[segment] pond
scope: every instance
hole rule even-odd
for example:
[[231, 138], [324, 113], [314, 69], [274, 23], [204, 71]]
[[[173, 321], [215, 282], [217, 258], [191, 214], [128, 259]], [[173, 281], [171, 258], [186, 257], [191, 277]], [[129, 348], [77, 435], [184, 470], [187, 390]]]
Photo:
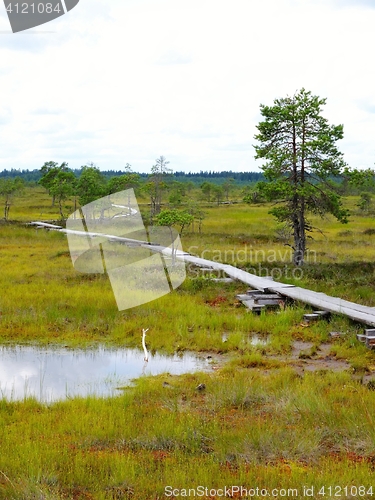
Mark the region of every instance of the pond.
[[101, 347], [97, 349], [81, 350], [62, 348], [44, 348], [28, 346], [0, 346], [0, 397], [9, 400], [21, 400], [27, 397], [34, 397], [42, 402], [50, 402], [78, 396], [87, 396], [92, 395], [104, 397], [120, 394], [119, 387], [129, 384], [132, 379], [145, 375], [156, 375], [161, 373], [180, 374], [208, 369], [208, 361], [191, 353], [185, 353], [181, 355], [165, 356], [158, 354], [150, 355], [148, 363], [144, 361], [144, 352], [137, 349], [108, 349]]

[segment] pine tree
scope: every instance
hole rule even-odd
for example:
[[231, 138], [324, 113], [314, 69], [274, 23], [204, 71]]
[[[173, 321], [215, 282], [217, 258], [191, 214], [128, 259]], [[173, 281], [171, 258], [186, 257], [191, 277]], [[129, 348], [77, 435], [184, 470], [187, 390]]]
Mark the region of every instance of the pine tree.
[[306, 251], [306, 233], [313, 229], [306, 216], [308, 212], [322, 216], [326, 213], [332, 213], [342, 224], [347, 222], [348, 211], [343, 208], [339, 195], [330, 181], [331, 177], [340, 175], [345, 167], [342, 153], [335, 146], [336, 141], [343, 138], [343, 125], [329, 125], [327, 119], [320, 114], [327, 100], [312, 95], [309, 91], [302, 89], [293, 96], [275, 100], [273, 106], [260, 105], [260, 110], [264, 119], [257, 126], [259, 132], [254, 138], [260, 143], [255, 145], [256, 159], [264, 159], [268, 162], [261, 167], [268, 182], [260, 183], [261, 190], [267, 199], [276, 201], [276, 206], [270, 211], [278, 221], [290, 225], [294, 241], [293, 263], [298, 266], [303, 265]]

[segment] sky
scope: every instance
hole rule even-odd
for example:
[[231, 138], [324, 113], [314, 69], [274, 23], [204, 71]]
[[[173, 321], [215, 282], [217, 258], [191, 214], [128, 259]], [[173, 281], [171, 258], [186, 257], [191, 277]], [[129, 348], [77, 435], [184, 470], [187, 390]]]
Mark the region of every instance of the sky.
[[65, 15], [44, 25], [18, 33], [12, 34], [3, 2], [0, 10], [0, 169], [39, 169], [47, 161], [66, 162], [74, 169], [93, 161], [101, 170], [123, 170], [128, 162], [136, 172], [149, 172], [159, 156], [165, 156], [172, 171], [260, 171], [261, 161], [254, 159], [256, 125], [261, 121], [260, 104], [272, 105], [274, 99], [291, 96], [303, 87], [327, 101], [322, 113], [332, 125], [344, 124], [344, 138], [337, 145], [349, 166], [360, 169], [373, 168], [375, 160], [375, 87], [374, 82], [375, 4], [372, 0], [181, 0], [80, 0], [77, 6]]

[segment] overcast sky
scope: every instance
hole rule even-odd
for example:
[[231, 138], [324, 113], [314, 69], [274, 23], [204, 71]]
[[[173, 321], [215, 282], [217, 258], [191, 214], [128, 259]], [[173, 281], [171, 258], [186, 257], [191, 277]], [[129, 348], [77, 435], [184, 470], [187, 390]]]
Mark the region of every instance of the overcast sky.
[[257, 171], [261, 164], [254, 159], [254, 135], [260, 118], [259, 104], [272, 104], [274, 99], [293, 94], [302, 87], [328, 100], [323, 113], [331, 124], [343, 124], [345, 138], [337, 143], [349, 165], [358, 168], [373, 168], [375, 160], [375, 85], [374, 81], [375, 17], [375, 0], [80, 0], [79, 4], [67, 14], [51, 22], [21, 33], [12, 34], [3, 2], [0, 9], [0, 169], [38, 169], [47, 161], [68, 162], [71, 168], [78, 168], [92, 160], [102, 170], [113, 169], [120, 170], [129, 162], [135, 171], [149, 172], [157, 157], [164, 154], [174, 171], [226, 170], [239, 171]]

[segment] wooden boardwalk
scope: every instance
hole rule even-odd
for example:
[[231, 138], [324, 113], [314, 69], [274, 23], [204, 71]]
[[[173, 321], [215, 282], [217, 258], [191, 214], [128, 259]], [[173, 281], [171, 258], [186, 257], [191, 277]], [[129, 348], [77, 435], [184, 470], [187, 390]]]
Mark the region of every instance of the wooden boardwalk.
[[[281, 298], [287, 297], [310, 305], [317, 309], [347, 316], [353, 320], [370, 326], [375, 327], [375, 307], [369, 307], [324, 294], [299, 287], [274, 281], [270, 278], [260, 277], [249, 273], [233, 266], [196, 257], [181, 251], [174, 252], [176, 258], [185, 262], [193, 264], [204, 269], [223, 272], [229, 277], [240, 281], [246, 284], [255, 290], [269, 294], [278, 294]], [[165, 256], [171, 258], [172, 254], [171, 248], [149, 243], [142, 241], [98, 233], [84, 233], [77, 231], [70, 231], [56, 225], [43, 222], [32, 222], [29, 224], [38, 227], [43, 227], [47, 229], [60, 231], [66, 233], [74, 233], [92, 237], [100, 236], [127, 244], [135, 244], [149, 249], [154, 252], [161, 253]], [[375, 330], [366, 330], [366, 336], [359, 335], [358, 337], [364, 337], [369, 341], [375, 341]], [[273, 300], [264, 298], [264, 300]]]
[[[208, 270], [221, 271], [231, 278], [238, 280], [246, 284], [252, 288], [267, 293], [277, 293], [283, 297], [287, 297], [310, 305], [317, 309], [347, 316], [353, 320], [367, 325], [375, 327], [375, 307], [369, 307], [318, 292], [313, 291], [292, 285], [280, 283], [268, 278], [256, 276], [233, 266], [196, 257], [184, 252], [176, 252], [176, 258]], [[147, 245], [151, 250], [162, 253], [167, 256], [171, 256], [171, 250], [168, 248]]]

